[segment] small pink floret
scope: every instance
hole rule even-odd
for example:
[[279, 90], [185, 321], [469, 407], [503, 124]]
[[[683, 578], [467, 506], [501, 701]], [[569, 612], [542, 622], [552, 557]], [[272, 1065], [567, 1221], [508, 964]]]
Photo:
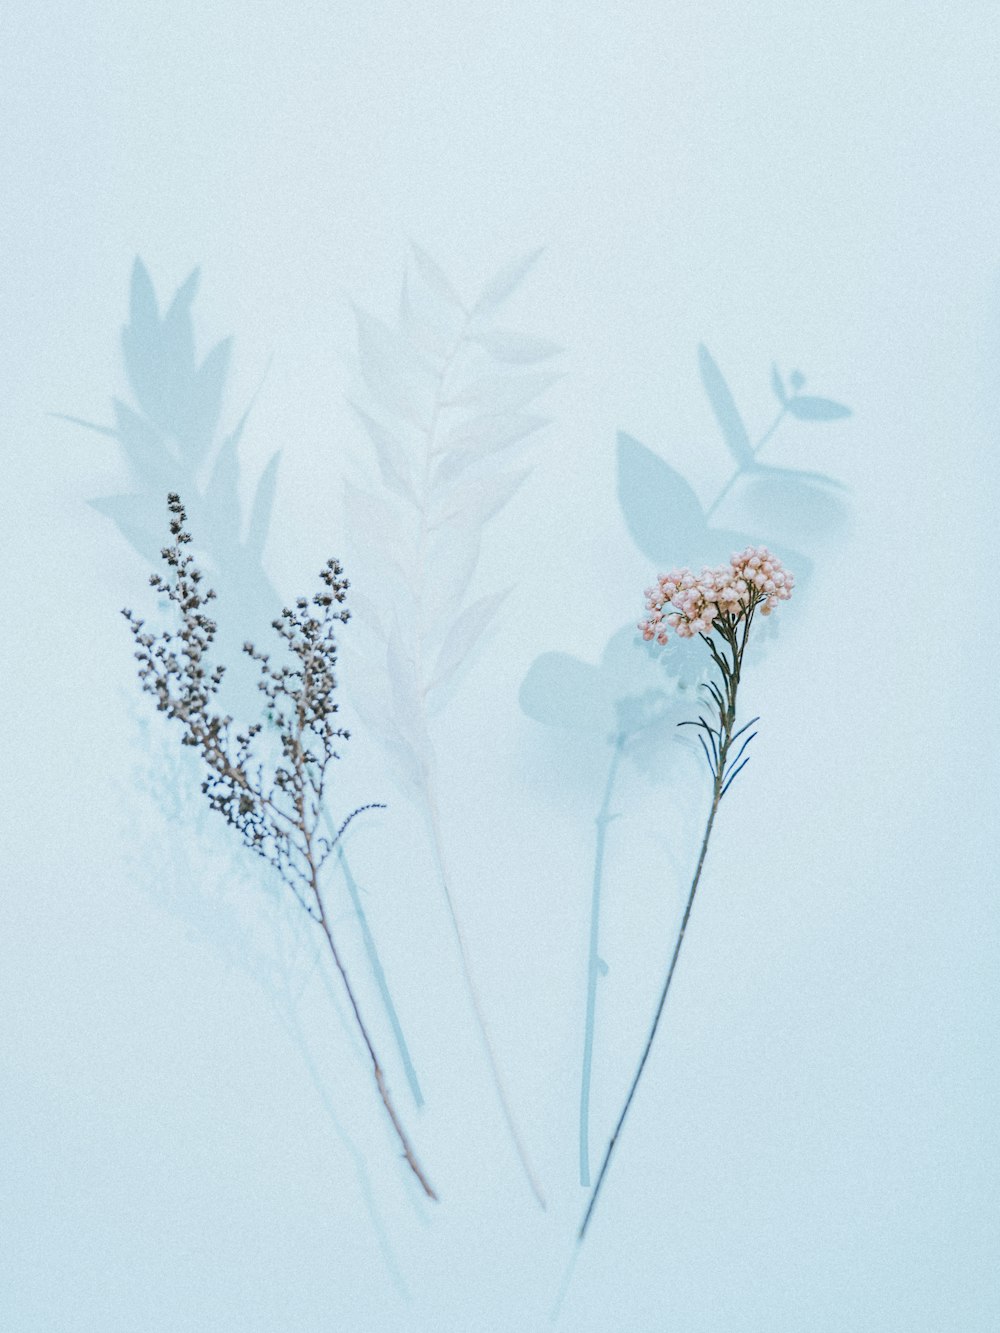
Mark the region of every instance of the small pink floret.
[[764, 546], [749, 546], [742, 552], [732, 554], [727, 565], [703, 568], [698, 574], [687, 568], [679, 568], [658, 576], [656, 586], [645, 590], [647, 617], [638, 624], [644, 640], [667, 644], [667, 625], [681, 638], [691, 638], [700, 633], [709, 633], [719, 617], [742, 619], [755, 607], [768, 616], [781, 601], [790, 599], [795, 577], [783, 568], [781, 561]]

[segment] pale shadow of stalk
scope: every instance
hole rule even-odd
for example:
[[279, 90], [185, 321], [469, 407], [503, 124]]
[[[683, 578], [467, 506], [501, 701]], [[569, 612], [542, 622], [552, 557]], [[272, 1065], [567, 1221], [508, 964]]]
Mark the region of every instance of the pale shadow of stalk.
[[[136, 730], [145, 742], [144, 762], [137, 765], [130, 788], [130, 842], [136, 847], [135, 833], [140, 832], [144, 854], [136, 853], [136, 881], [144, 885], [158, 908], [190, 925], [226, 967], [247, 971], [262, 989], [282, 1030], [298, 1051], [336, 1135], [352, 1160], [360, 1192], [389, 1275], [403, 1300], [410, 1295], [396, 1259], [363, 1156], [341, 1122], [310, 1048], [299, 1014], [301, 996], [317, 968], [340, 1025], [361, 1068], [365, 1056], [320, 957], [321, 945], [307, 933], [305, 917], [289, 904], [282, 887], [268, 868], [239, 854], [239, 849], [213, 838], [210, 824], [214, 817], [198, 796], [199, 774], [194, 756], [172, 744], [145, 717], [136, 715]], [[188, 837], [179, 840], [171, 829], [183, 818]], [[136, 794], [147, 799], [137, 805]]]

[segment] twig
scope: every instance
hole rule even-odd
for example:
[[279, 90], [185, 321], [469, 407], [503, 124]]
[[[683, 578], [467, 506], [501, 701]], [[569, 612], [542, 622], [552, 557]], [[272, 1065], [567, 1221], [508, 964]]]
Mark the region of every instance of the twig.
[[215, 713], [213, 703], [226, 671], [221, 665], [209, 668], [208, 661], [217, 626], [203, 611], [216, 594], [201, 587], [202, 576], [186, 548], [190, 543], [185, 511], [176, 492], [167, 496], [173, 545], [162, 550], [168, 576], [152, 575], [150, 581], [177, 609], [182, 623], [179, 632], [147, 633], [140, 618], [124, 610], [133, 635], [142, 687], [156, 699], [158, 709], [184, 726], [183, 744], [197, 748], [208, 771], [202, 787], [210, 803], [241, 835], [245, 845], [272, 865], [311, 919], [320, 925], [370, 1057], [376, 1085], [409, 1167], [430, 1199], [438, 1197], [421, 1169], [394, 1107], [378, 1057], [332, 935], [320, 886], [320, 871], [354, 817], [371, 806], [363, 806], [348, 815], [330, 839], [318, 836], [328, 766], [337, 757], [336, 742], [350, 735], [336, 725], [334, 627], [349, 619], [344, 604], [348, 584], [337, 561], [330, 560], [320, 576], [325, 588], [311, 599], [300, 598], [273, 623], [292, 663], [271, 667], [268, 655], [246, 642], [243, 650], [260, 667], [258, 686], [278, 732], [281, 756], [267, 766], [273, 777], [265, 783], [265, 760], [256, 753], [263, 724], [257, 723], [232, 736], [232, 718]]

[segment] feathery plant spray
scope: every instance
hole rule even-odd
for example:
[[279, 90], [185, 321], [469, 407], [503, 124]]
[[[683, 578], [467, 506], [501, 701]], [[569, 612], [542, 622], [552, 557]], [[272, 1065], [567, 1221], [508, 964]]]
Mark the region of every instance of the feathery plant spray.
[[542, 367], [561, 350], [552, 343], [497, 326], [497, 316], [539, 255], [536, 251], [502, 270], [471, 303], [464, 301], [431, 258], [416, 246], [404, 286], [396, 328], [358, 309], [358, 342], [364, 406], [353, 404], [376, 455], [382, 485], [378, 490], [346, 484], [347, 521], [363, 539], [360, 568], [381, 565], [390, 607], [403, 589], [408, 597], [407, 614], [386, 618], [355, 592], [357, 618], [373, 646], [364, 675], [373, 688], [381, 677], [389, 688], [383, 701], [361, 713], [373, 732], [381, 735], [395, 761], [400, 782], [421, 811], [456, 942], [461, 971], [508, 1134], [534, 1196], [544, 1208], [544, 1194], [520, 1130], [498, 1056], [465, 929], [463, 893], [446, 838], [434, 741], [435, 717], [444, 708], [473, 653], [511, 589], [488, 592], [469, 601], [486, 526], [518, 492], [531, 470], [519, 460], [520, 446], [546, 424], [546, 418], [526, 410], [560, 375]]
[[437, 1197], [418, 1162], [393, 1103], [378, 1056], [335, 941], [320, 881], [321, 873], [350, 822], [361, 812], [382, 806], [371, 804], [356, 808], [329, 838], [319, 833], [330, 764], [339, 757], [336, 744], [350, 735], [336, 724], [335, 628], [347, 622], [350, 614], [344, 606], [348, 584], [338, 561], [330, 559], [320, 575], [324, 588], [310, 599], [302, 597], [271, 623], [282, 642], [286, 660], [277, 666], [249, 641], [242, 648], [259, 668], [258, 684], [281, 754], [267, 753], [274, 742], [259, 722], [233, 733], [233, 718], [212, 708], [227, 668], [208, 661], [218, 626], [204, 611], [216, 593], [203, 586], [203, 577], [187, 547], [191, 541], [185, 510], [177, 493], [167, 495], [173, 544], [160, 551], [168, 575], [152, 574], [149, 583], [176, 608], [181, 621], [178, 632], [151, 633], [131, 610], [124, 611], [134, 638], [142, 688], [154, 698], [158, 709], [184, 726], [183, 745], [197, 749], [208, 773], [201, 786], [210, 803], [242, 837], [245, 846], [269, 863], [321, 931], [344, 988], [371, 1063], [377, 1088], [409, 1167], [429, 1198]]
[[675, 946], [644, 1049], [601, 1165], [578, 1236], [583, 1241], [615, 1149], [652, 1048], [682, 946], [706, 858], [711, 833], [722, 800], [749, 759], [747, 749], [757, 733], [749, 730], [760, 719], [756, 718], [736, 729], [737, 695], [746, 647], [755, 614], [769, 616], [782, 600], [790, 598], [795, 578], [766, 547], [749, 547], [730, 558], [729, 566], [704, 567], [698, 576], [685, 567], [660, 576], [656, 586], [646, 590], [647, 617], [638, 625], [645, 641], [666, 645], [670, 628], [682, 639], [700, 637], [707, 647], [720, 679], [705, 682], [711, 720], [704, 715], [678, 725], [695, 727], [712, 779], [712, 802]]

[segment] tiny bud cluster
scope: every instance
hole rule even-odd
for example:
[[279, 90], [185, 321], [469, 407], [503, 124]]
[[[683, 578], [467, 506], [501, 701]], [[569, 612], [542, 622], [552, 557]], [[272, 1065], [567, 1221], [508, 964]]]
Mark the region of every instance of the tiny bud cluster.
[[311, 598], [300, 597], [271, 623], [281, 641], [283, 662], [276, 666], [248, 640], [242, 650], [259, 666], [259, 687], [281, 748], [277, 758], [257, 722], [234, 733], [233, 718], [217, 713], [212, 705], [224, 677], [224, 668], [207, 663], [217, 626], [203, 611], [215, 593], [202, 589], [202, 577], [186, 548], [190, 543], [185, 511], [177, 493], [168, 494], [172, 544], [161, 551], [168, 575], [152, 575], [150, 582], [179, 612], [180, 630], [152, 635], [132, 610], [123, 611], [133, 634], [142, 688], [156, 699], [157, 708], [183, 725], [182, 743], [198, 750], [208, 773], [201, 787], [214, 808], [241, 834], [245, 845], [270, 863], [322, 930], [372, 1062], [377, 1090], [400, 1142], [405, 1159], [429, 1198], [437, 1197], [419, 1165], [393, 1105], [368, 1029], [335, 943], [318, 876], [351, 820], [371, 805], [354, 810], [330, 839], [317, 836], [329, 763], [338, 756], [334, 745], [349, 734], [336, 725], [335, 678], [336, 646], [334, 630], [349, 619], [344, 604], [348, 582], [338, 561], [330, 559], [321, 573], [322, 590]]
[[201, 787], [214, 808], [241, 834], [245, 845], [274, 866], [312, 916], [316, 914], [316, 875], [333, 845], [315, 836], [322, 809], [328, 765], [338, 757], [335, 744], [350, 734], [336, 726], [334, 629], [349, 620], [343, 605], [349, 585], [337, 560], [328, 561], [320, 576], [324, 588], [311, 599], [301, 598], [272, 622], [285, 650], [278, 666], [248, 641], [242, 648], [259, 666], [259, 687], [280, 740], [281, 756], [265, 781], [265, 764], [255, 754], [263, 724], [258, 722], [235, 731], [232, 717], [217, 712], [214, 705], [226, 668], [208, 662], [217, 627], [204, 608], [216, 595], [206, 587], [190, 553], [185, 510], [176, 492], [167, 496], [173, 544], [160, 552], [168, 573], [151, 575], [150, 584], [175, 605], [181, 623], [178, 632], [149, 633], [134, 612], [124, 611], [132, 631], [143, 689], [154, 697], [158, 709], [184, 726], [183, 744], [198, 750], [208, 772]]
[[691, 638], [699, 634], [708, 634], [713, 628], [727, 631], [758, 608], [763, 615], [769, 615], [781, 601], [790, 599], [795, 578], [765, 546], [752, 546], [730, 557], [729, 565], [705, 566], [698, 575], [684, 567], [659, 576], [656, 586], [645, 590], [647, 616], [637, 625], [644, 639], [664, 645], [668, 642], [668, 627], [680, 638]]

